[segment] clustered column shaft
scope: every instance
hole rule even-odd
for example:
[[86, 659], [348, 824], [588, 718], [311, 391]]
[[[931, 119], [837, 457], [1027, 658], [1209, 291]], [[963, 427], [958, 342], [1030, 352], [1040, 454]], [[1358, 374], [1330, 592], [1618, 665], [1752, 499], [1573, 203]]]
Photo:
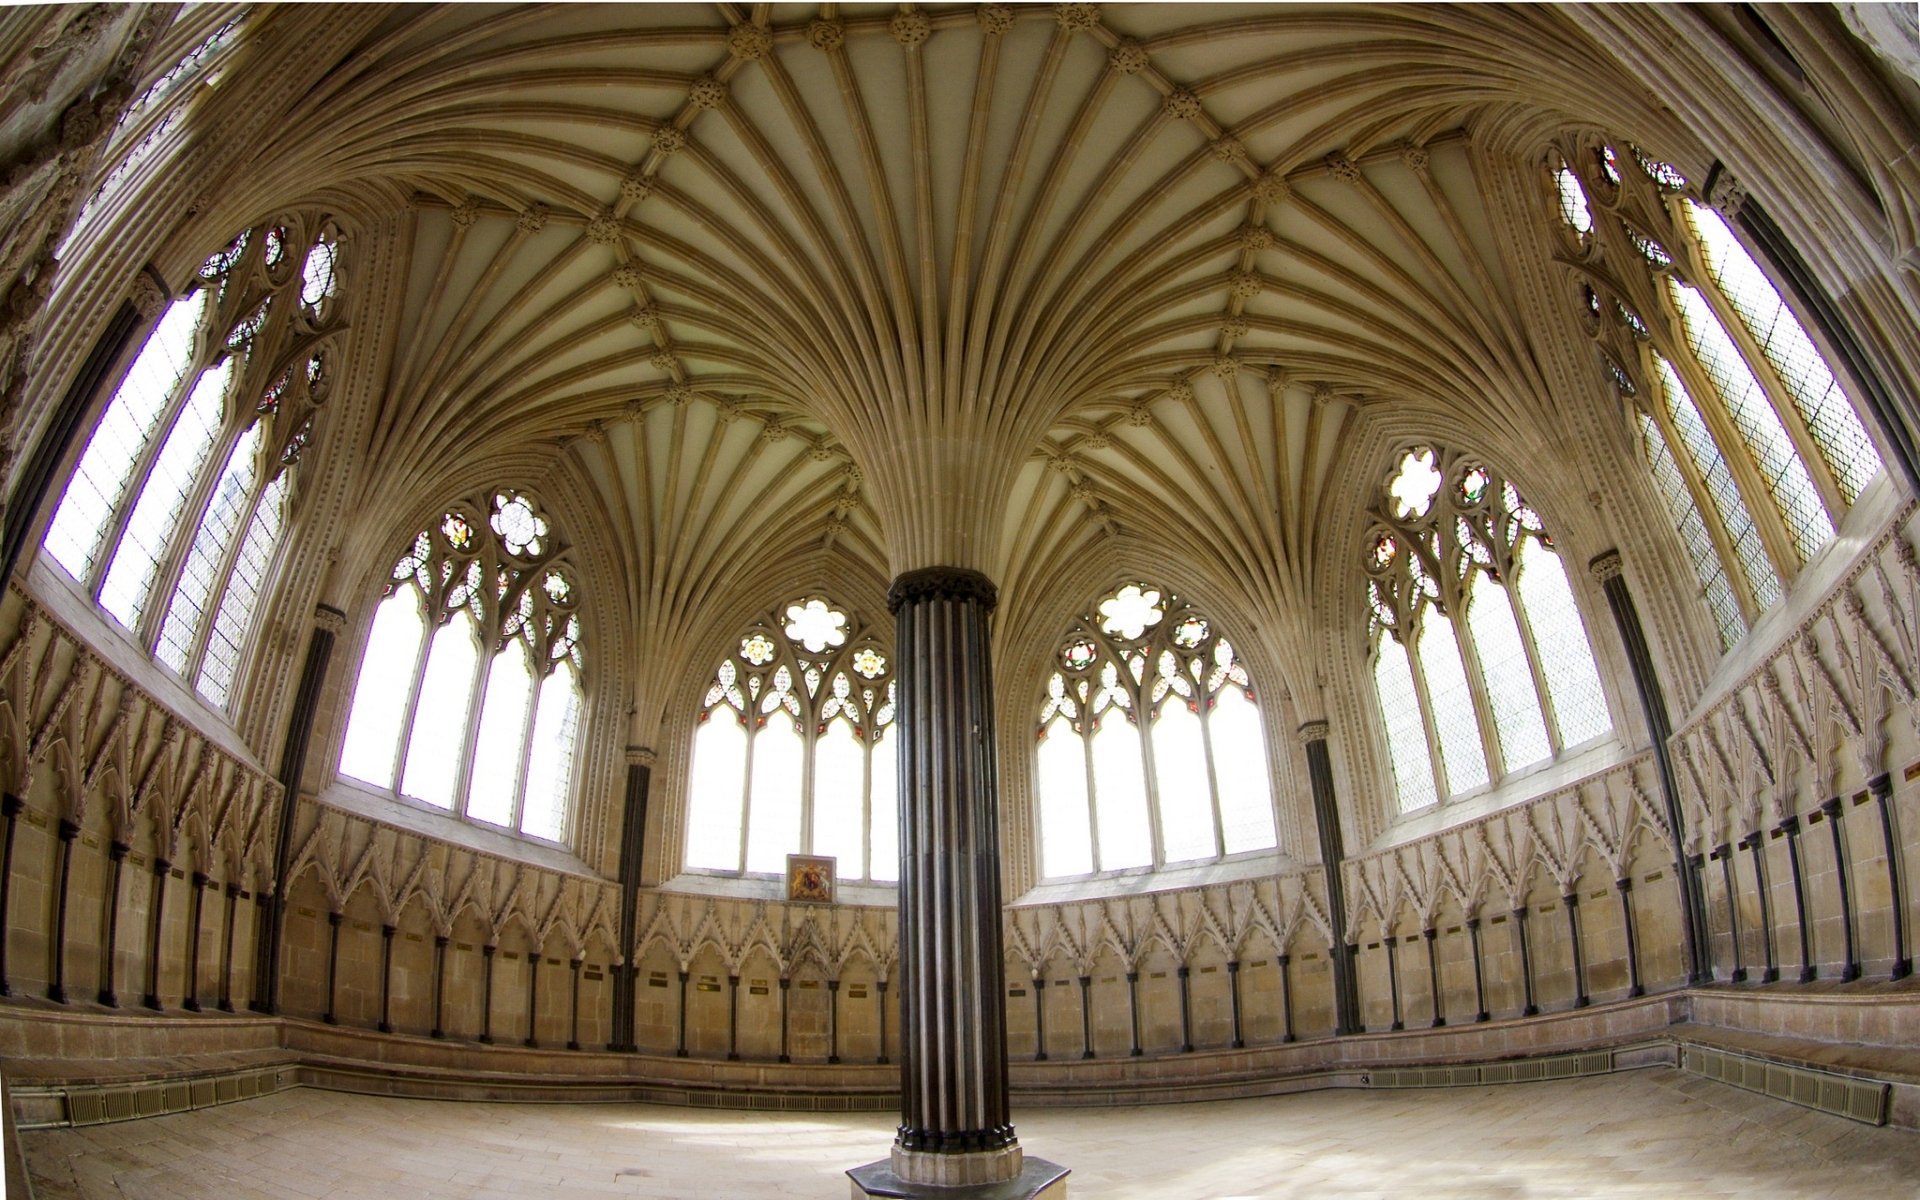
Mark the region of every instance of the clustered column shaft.
[[902, 1118], [896, 1142], [897, 1151], [946, 1154], [994, 1151], [1015, 1145], [1008, 1100], [993, 708], [987, 619], [996, 601], [996, 589], [983, 575], [959, 568], [928, 568], [896, 578], [887, 597], [896, 624], [899, 683], [901, 866], [899, 889], [900, 979], [903, 1004], [902, 1055]]
[[1329, 723], [1323, 719], [1303, 723], [1297, 732], [1306, 754], [1327, 895], [1327, 916], [1335, 935], [1329, 953], [1334, 992], [1335, 1033], [1343, 1036], [1361, 1031], [1355, 947], [1346, 942], [1347, 918], [1344, 900], [1343, 841], [1328, 745]]
[[1688, 982], [1698, 984], [1712, 978], [1702, 886], [1698, 873], [1688, 867], [1686, 828], [1668, 747], [1672, 731], [1667, 705], [1636, 605], [1625, 578], [1623, 560], [1617, 550], [1608, 550], [1589, 561], [1589, 571], [1601, 586], [1618, 629], [1649, 734], [1674, 853], [1673, 868], [1680, 894]]

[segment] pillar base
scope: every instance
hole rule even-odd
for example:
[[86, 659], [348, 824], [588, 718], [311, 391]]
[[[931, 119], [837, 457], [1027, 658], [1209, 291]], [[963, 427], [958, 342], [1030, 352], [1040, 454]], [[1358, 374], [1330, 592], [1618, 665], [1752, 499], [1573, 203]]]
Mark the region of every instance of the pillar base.
[[[1002, 1150], [963, 1155], [904, 1152], [896, 1149], [892, 1158], [849, 1170], [852, 1200], [883, 1197], [887, 1200], [1066, 1200], [1068, 1169], [1046, 1160], [1024, 1156], [1017, 1145]], [[953, 1181], [938, 1183], [903, 1178], [896, 1170], [904, 1165], [916, 1175], [944, 1174]], [[980, 1175], [1004, 1171], [1009, 1159], [1018, 1169], [1015, 1176], [997, 1179], [978, 1179]], [[943, 1164], [927, 1164], [930, 1159], [951, 1160]]]

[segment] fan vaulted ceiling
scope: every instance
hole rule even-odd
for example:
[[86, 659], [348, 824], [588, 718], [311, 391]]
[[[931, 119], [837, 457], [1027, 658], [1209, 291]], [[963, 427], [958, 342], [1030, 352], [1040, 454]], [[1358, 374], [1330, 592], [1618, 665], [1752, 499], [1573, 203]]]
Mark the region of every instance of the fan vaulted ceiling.
[[1546, 134], [1633, 91], [1556, 9], [1068, 5], [928, 7], [726, 4], [392, 9], [303, 100], [284, 156], [340, 194], [372, 186], [406, 201], [396, 251], [403, 263], [368, 460], [395, 495], [444, 491], [452, 468], [545, 445], [573, 454], [616, 529], [636, 619], [702, 632], [743, 565], [826, 548], [886, 577], [937, 561], [984, 569], [1010, 598], [1057, 581], [1061, 563], [1116, 535], [1194, 578], [1232, 582], [1230, 604], [1303, 651], [1316, 576], [1352, 548], [1326, 545], [1329, 511], [1363, 503], [1348, 477], [1400, 411], [1435, 414], [1495, 438], [1534, 427], [1551, 407], [1538, 328], [1572, 324], [1552, 281], [1537, 165]]

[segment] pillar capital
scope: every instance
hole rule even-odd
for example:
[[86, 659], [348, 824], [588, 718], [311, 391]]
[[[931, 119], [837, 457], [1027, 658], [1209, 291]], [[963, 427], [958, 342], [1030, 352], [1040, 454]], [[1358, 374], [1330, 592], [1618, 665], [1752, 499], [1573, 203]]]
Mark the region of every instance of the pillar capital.
[[897, 616], [905, 605], [935, 599], [974, 601], [990, 612], [997, 603], [997, 587], [981, 572], [965, 567], [933, 566], [904, 572], [893, 581], [888, 591], [887, 601], [889, 612]]
[[1298, 728], [1297, 735], [1302, 745], [1308, 745], [1317, 742], [1324, 742], [1329, 738], [1330, 724], [1325, 718], [1316, 718], [1302, 723]]
[[1597, 583], [1603, 584], [1622, 575], [1624, 568], [1622, 557], [1617, 549], [1609, 549], [1591, 559], [1588, 564], [1589, 572]]
[[347, 624], [347, 617], [344, 611], [326, 604], [319, 604], [315, 606], [314, 623], [318, 629], [337, 636], [345, 631]]

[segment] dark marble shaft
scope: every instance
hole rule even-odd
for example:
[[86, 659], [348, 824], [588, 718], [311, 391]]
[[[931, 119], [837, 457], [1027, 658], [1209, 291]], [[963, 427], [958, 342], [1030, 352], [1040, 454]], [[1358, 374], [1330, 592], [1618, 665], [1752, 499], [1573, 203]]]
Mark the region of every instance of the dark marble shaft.
[[899, 887], [902, 1109], [897, 1145], [912, 1152], [961, 1153], [998, 1149], [1015, 1141], [1009, 1120], [993, 721], [987, 620], [997, 598], [992, 583], [974, 571], [934, 567], [904, 574], [891, 585], [888, 604], [896, 619], [899, 683], [901, 872]]

